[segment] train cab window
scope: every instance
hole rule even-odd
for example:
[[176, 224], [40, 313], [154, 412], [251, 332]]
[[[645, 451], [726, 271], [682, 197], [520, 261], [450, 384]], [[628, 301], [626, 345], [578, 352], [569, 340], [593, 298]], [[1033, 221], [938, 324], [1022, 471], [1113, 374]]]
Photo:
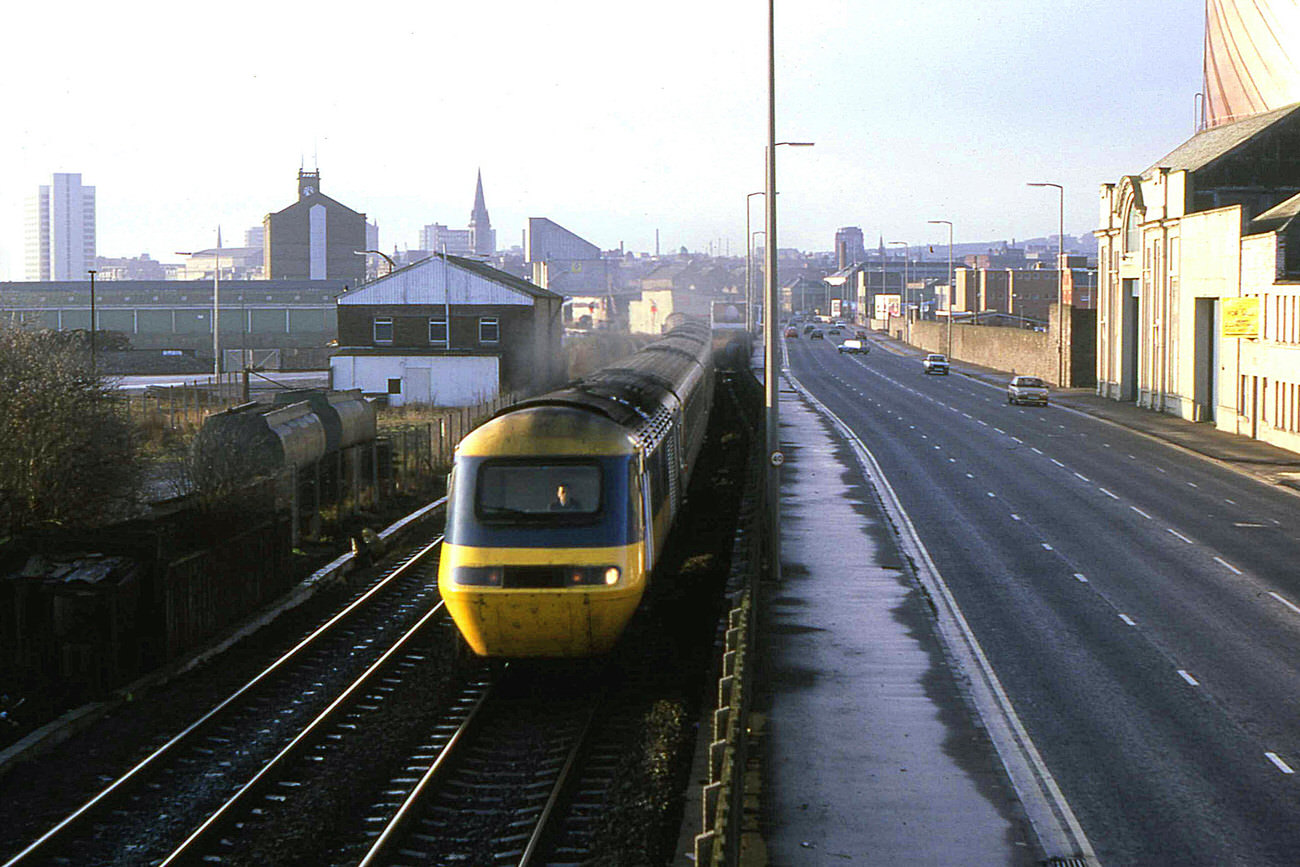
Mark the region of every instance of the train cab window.
[[601, 512], [601, 467], [594, 463], [559, 463], [487, 462], [480, 468], [476, 496], [476, 512], [484, 521], [520, 519], [542, 521], [592, 516]]

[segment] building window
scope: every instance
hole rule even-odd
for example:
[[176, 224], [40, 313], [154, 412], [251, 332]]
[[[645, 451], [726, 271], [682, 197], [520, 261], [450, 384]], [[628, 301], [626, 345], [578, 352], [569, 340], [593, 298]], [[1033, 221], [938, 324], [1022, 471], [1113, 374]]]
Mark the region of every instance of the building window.
[[399, 378], [388, 378], [388, 384], [387, 393], [391, 395], [397, 395], [402, 393], [401, 385], [403, 381]]
[[393, 340], [394, 329], [392, 317], [376, 317], [373, 321], [373, 341], [377, 344], [391, 344]]
[[1130, 207], [1125, 219], [1124, 234], [1124, 252], [1129, 253], [1136, 252], [1140, 244], [1140, 237], [1139, 216], [1136, 207]]
[[447, 323], [444, 316], [428, 318], [428, 337], [430, 345], [446, 346], [448, 342], [447, 329]]
[[499, 342], [499, 319], [496, 317], [480, 317], [479, 322], [479, 342], [482, 344], [495, 344]]

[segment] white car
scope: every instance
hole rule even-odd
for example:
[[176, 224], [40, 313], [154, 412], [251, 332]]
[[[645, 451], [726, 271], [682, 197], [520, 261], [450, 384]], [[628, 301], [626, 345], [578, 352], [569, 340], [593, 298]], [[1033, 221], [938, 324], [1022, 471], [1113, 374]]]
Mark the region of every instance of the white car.
[[1014, 376], [1008, 386], [1007, 399], [1009, 404], [1032, 404], [1047, 405], [1049, 392], [1047, 384], [1037, 376]]
[[849, 338], [840, 343], [837, 348], [840, 353], [859, 354], [868, 354], [870, 350], [870, 345], [861, 339]]
[[936, 374], [947, 375], [949, 372], [949, 360], [944, 354], [932, 353], [925, 356], [923, 360], [923, 366], [925, 374]]

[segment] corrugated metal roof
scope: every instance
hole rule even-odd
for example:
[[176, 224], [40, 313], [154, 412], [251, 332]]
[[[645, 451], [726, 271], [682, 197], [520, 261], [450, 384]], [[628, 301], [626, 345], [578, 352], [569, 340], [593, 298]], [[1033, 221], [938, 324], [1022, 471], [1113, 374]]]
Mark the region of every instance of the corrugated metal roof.
[[446, 288], [449, 284], [450, 303], [458, 305], [532, 305], [537, 298], [551, 298], [559, 300], [560, 296], [478, 261], [447, 255], [445, 266], [441, 253], [402, 268], [338, 297], [339, 305], [381, 305], [406, 304], [439, 305], [448, 303]]
[[1259, 215], [1251, 222], [1248, 231], [1252, 233], [1258, 233], [1283, 229], [1300, 214], [1300, 193]]
[[1200, 132], [1148, 168], [1143, 174], [1149, 177], [1162, 166], [1174, 171], [1196, 171], [1236, 149], [1267, 128], [1300, 111], [1300, 102], [1279, 109]]

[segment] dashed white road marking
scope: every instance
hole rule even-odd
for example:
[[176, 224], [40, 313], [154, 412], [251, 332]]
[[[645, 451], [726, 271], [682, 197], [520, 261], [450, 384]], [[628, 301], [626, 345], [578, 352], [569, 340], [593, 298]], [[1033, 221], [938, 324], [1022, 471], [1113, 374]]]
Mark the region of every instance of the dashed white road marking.
[[1005, 434], [1005, 431], [1000, 428], [995, 427], [993, 428], [997, 433], [1001, 434]]
[[1196, 483], [1188, 481], [1187, 485], [1193, 488], [1197, 488], [1199, 487]]
[[1135, 506], [1130, 506], [1130, 509], [1138, 514], [1144, 518], [1151, 519], [1151, 516], [1142, 510]]
[[1243, 575], [1242, 571], [1217, 555], [1214, 558], [1216, 562], [1238, 575]]
[[1077, 472], [1074, 472], [1074, 475], [1081, 480], [1085, 482], [1091, 481], [1085, 476]]
[[1132, 627], [1137, 625], [1134, 620], [1126, 614], [1121, 613], [1118, 616], [1124, 623]]
[[1199, 682], [1190, 674], [1187, 671], [1179, 669], [1177, 673], [1191, 686], [1199, 686]]
[[1113, 499], [1119, 500], [1119, 498], [1117, 495], [1111, 492], [1107, 489], [1103, 487], [1099, 487], [1098, 490], [1105, 495]]
[[1018, 522], [1022, 520], [1020, 516], [1018, 514], [1012, 513], [1010, 517], [1011, 517], [1011, 519]]
[[1051, 462], [1059, 467], [1063, 468], [1066, 466], [1062, 462], [1052, 457]]
[[1295, 613], [1300, 614], [1300, 607], [1275, 592], [1270, 592], [1270, 596], [1289, 608]]
[[968, 473], [965, 474], [967, 478], [972, 479], [974, 478], [973, 474], [972, 474], [968, 472]]
[[1074, 573], [1073, 577], [1077, 579], [1080, 583], [1088, 583], [1088, 578], [1084, 574], [1080, 573]]
[[1054, 550], [1051, 544], [1044, 542], [1039, 543], [1043, 549], [1049, 551]]
[[1160, 467], [1156, 466], [1158, 467], [1155, 467], [1156, 470], [1162, 473], [1167, 473], [1167, 472], [1164, 468]]
[[1225, 498], [1225, 502], [1230, 503], [1228, 504], [1236, 505], [1236, 503], [1233, 499]]
[[1171, 528], [1166, 528], [1169, 533], [1187, 544], [1194, 544], [1193, 540]]
[[1294, 770], [1274, 752], [1266, 752], [1264, 756], [1284, 774], [1294, 774]]
[[1035, 447], [1031, 447], [1031, 450], [1040, 455], [1043, 455], [1043, 453], [1039, 448]]
[[990, 491], [991, 492], [987, 492], [987, 496], [991, 498], [996, 498], [996, 494], [995, 493]]

